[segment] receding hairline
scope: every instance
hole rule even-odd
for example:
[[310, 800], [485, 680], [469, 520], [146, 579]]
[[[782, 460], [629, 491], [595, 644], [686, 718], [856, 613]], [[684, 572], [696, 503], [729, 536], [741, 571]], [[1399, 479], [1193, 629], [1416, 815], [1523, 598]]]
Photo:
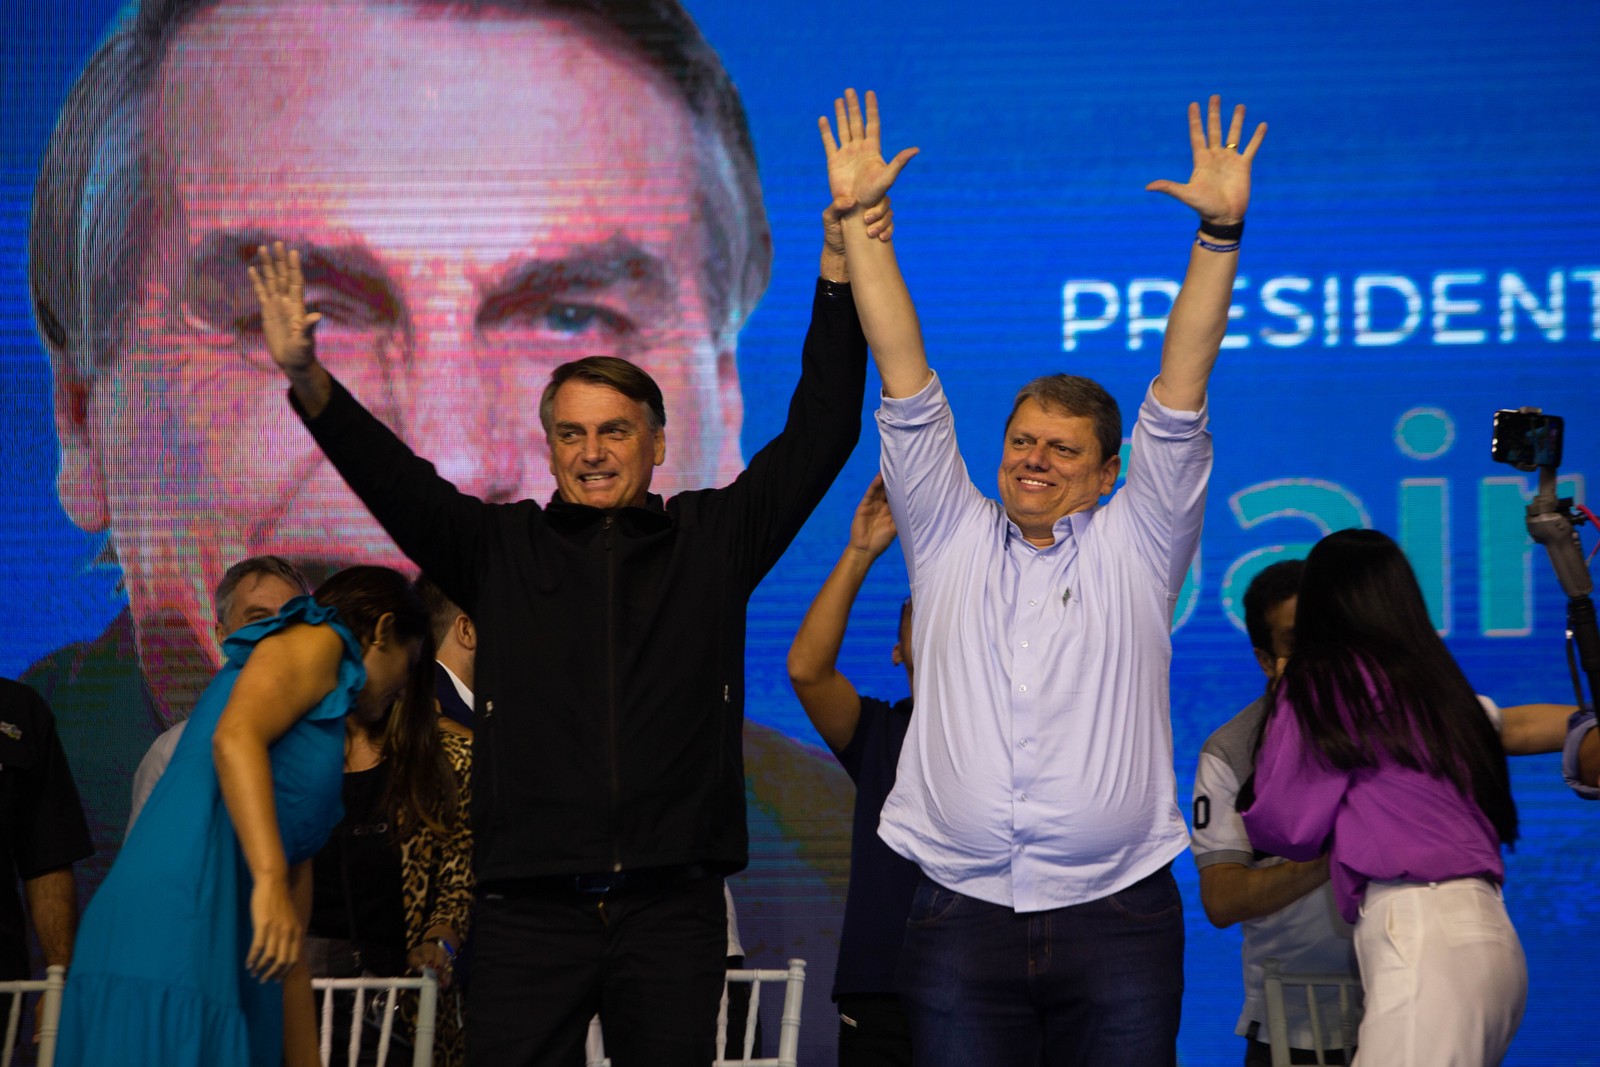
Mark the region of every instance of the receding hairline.
[[[28, 275], [35, 320], [57, 375], [85, 381], [115, 362], [112, 322], [121, 317], [142, 272], [146, 203], [164, 175], [149, 172], [151, 108], [160, 66], [169, 61], [172, 40], [190, 24], [213, 15], [227, 0], [131, 0], [74, 83], [49, 141], [34, 192]], [[588, 41], [642, 66], [688, 114], [693, 132], [694, 190], [692, 220], [708, 242], [701, 269], [709, 329], [718, 348], [729, 350], [771, 280], [771, 238], [748, 116], [724, 63], [679, 0], [660, 0], [644, 5], [602, 0], [561, 3], [521, 0], [361, 0], [366, 8], [401, 7], [443, 19], [514, 18], [565, 22], [581, 28]]]

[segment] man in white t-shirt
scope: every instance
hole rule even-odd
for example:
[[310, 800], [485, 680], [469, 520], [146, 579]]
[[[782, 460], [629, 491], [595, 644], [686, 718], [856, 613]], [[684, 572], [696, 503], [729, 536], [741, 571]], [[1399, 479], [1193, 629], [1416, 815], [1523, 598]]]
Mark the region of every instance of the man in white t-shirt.
[[[1247, 629], [1256, 658], [1268, 680], [1268, 691], [1213, 733], [1202, 748], [1195, 774], [1192, 849], [1199, 870], [1201, 899], [1208, 918], [1218, 927], [1242, 923], [1245, 1002], [1234, 1031], [1247, 1039], [1246, 1067], [1271, 1064], [1266, 1028], [1264, 969], [1267, 959], [1277, 958], [1284, 973], [1357, 974], [1351, 927], [1339, 915], [1330, 890], [1327, 856], [1304, 863], [1258, 853], [1252, 846], [1238, 813], [1240, 791], [1250, 785], [1257, 739], [1270, 705], [1271, 688], [1292, 648], [1294, 614], [1303, 561], [1275, 562], [1257, 575], [1244, 596]], [[1294, 1063], [1318, 1063], [1310, 1022], [1303, 999], [1297, 995], [1284, 1000]], [[1336, 990], [1318, 990], [1323, 1029], [1324, 1063], [1344, 1064]], [[1349, 1028], [1351, 1043], [1361, 1014], [1358, 991]]]

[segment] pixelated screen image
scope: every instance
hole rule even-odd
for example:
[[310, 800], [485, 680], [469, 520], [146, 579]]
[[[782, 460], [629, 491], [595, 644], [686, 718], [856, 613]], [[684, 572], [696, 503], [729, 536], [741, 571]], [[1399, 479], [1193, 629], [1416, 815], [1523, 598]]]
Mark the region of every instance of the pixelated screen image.
[[[816, 122], [846, 85], [879, 93], [886, 149], [922, 149], [894, 189], [895, 241], [976, 482], [990, 492], [1012, 394], [1026, 378], [1062, 369], [1098, 378], [1131, 414], [1158, 367], [1162, 332], [1195, 233], [1192, 213], [1144, 184], [1189, 174], [1185, 105], [1217, 91], [1266, 122], [1231, 321], [1208, 397], [1216, 453], [1203, 546], [1176, 610], [1171, 701], [1178, 796], [1188, 798], [1200, 744], [1263, 688], [1242, 624], [1241, 594], [1254, 573], [1342, 527], [1376, 527], [1398, 539], [1415, 566], [1435, 622], [1476, 688], [1503, 705], [1574, 700], [1563, 643], [1565, 598], [1522, 522], [1537, 477], [1490, 461], [1492, 412], [1531, 404], [1566, 418], [1561, 492], [1583, 502], [1600, 437], [1600, 62], [1600, 8], [1587, 2], [1347, 4], [973, 4], [686, 1], [710, 51], [657, 41], [647, 59], [592, 15], [476, 4], [287, 0], [146, 3], [185, 12], [176, 30], [152, 37], [109, 0], [0, 0], [0, 422], [8, 505], [0, 524], [0, 673], [29, 681], [51, 701], [100, 847], [89, 883], [109, 864], [127, 818], [129, 777], [154, 736], [185, 715], [218, 663], [210, 591], [231, 561], [278, 552], [320, 574], [356, 560], [408, 565], [312, 444], [266, 355], [243, 264], [259, 242], [280, 239], [304, 249], [322, 359], [356, 395], [464, 491], [507, 501], [553, 493], [537, 399], [552, 366], [588, 354], [618, 354], [640, 361], [666, 389], [668, 456], [655, 485], [666, 492], [726, 482], [783, 425], [809, 312], [828, 190]], [[852, 512], [878, 465], [872, 374], [860, 448], [752, 604], [746, 668], [752, 867], [732, 880], [748, 958], [767, 967], [794, 955], [810, 961], [801, 1060], [831, 1064], [837, 1025], [828, 1001], [848, 864], [850, 787], [791, 694], [784, 657], [804, 610], [844, 546]], [[1549, 754], [1512, 759], [1524, 836], [1507, 861], [1506, 898], [1529, 958], [1528, 1010], [1508, 1064], [1599, 1063], [1581, 962], [1600, 931], [1600, 807], [1576, 799]], [[1188, 929], [1181, 1061], [1194, 1065], [1238, 1062], [1239, 934], [1207, 923], [1188, 856], [1176, 861]], [[895, 550], [879, 561], [856, 605], [840, 666], [861, 692], [898, 700], [907, 678], [889, 659], [907, 578]]]

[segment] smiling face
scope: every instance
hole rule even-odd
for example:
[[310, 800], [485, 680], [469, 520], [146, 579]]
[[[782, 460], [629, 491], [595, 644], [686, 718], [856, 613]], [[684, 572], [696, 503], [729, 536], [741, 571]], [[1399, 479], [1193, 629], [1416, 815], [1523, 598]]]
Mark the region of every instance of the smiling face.
[[1070, 415], [1049, 409], [1030, 397], [1023, 400], [1009, 421], [998, 477], [1000, 497], [1008, 516], [1030, 542], [1044, 546], [1054, 542], [1053, 524], [1063, 516], [1088, 509], [1113, 489], [1120, 464], [1118, 455], [1102, 458], [1093, 420], [1088, 416]]
[[665, 461], [665, 430], [651, 430], [648, 406], [608, 386], [581, 380], [570, 380], [562, 384], [554, 395], [550, 435], [550, 466], [563, 501], [605, 509], [643, 505], [651, 484], [654, 468]]
[[229, 561], [266, 552], [286, 556], [316, 574], [354, 561], [410, 566], [298, 425], [266, 353], [244, 266], [253, 246], [272, 238], [302, 250], [309, 304], [325, 316], [317, 334], [318, 357], [357, 398], [462, 491], [490, 500], [547, 497], [552, 486], [537, 402], [553, 366], [588, 355], [621, 355], [643, 366], [661, 386], [673, 415], [675, 450], [658, 483], [665, 492], [725, 482], [737, 474], [740, 401], [733, 356], [707, 318], [703, 265], [707, 262], [693, 119], [672, 85], [641, 58], [580, 22], [489, 13], [456, 17], [431, 6], [280, 2], [214, 5], [183, 23], [161, 64], [148, 110], [148, 246], [119, 333], [116, 363], [86, 383], [57, 378], [62, 503], [80, 528], [110, 532], [130, 602], [142, 663], [159, 707], [183, 714], [218, 663], [207, 599]]
[[239, 583], [229, 601], [227, 615], [217, 623], [216, 635], [219, 642], [224, 641], [228, 635], [247, 625], [275, 616], [289, 600], [301, 595], [304, 591], [279, 575], [263, 572], [249, 575]]

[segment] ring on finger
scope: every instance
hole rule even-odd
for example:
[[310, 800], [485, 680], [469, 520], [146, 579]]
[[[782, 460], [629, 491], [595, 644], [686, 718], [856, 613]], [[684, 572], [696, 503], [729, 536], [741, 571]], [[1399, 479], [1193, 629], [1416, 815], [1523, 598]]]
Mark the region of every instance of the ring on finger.
[[1239, 147], [1239, 142], [1235, 141], [1231, 141], [1221, 146], [1226, 149], [1235, 149]]

